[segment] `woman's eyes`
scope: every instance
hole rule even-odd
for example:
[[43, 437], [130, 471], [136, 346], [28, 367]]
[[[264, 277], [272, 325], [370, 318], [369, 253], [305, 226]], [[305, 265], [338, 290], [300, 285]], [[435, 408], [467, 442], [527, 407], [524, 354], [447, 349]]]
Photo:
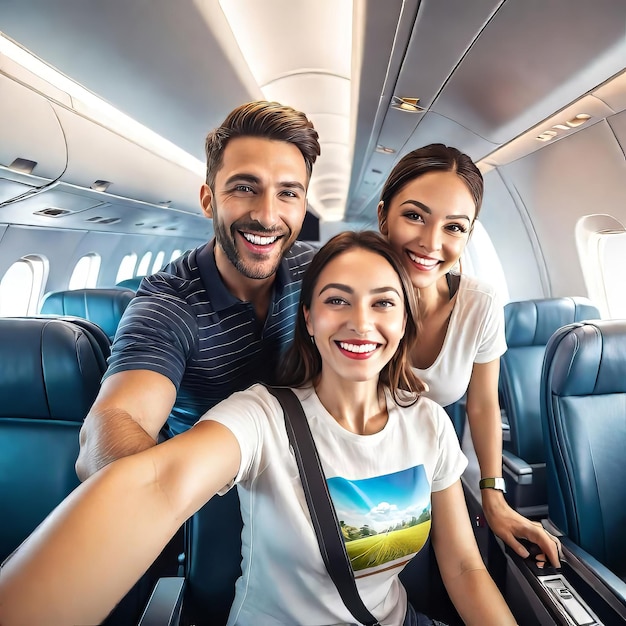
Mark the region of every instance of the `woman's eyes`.
[[445, 227], [449, 230], [454, 233], [463, 234], [467, 232], [467, 228], [463, 225], [462, 224], [452, 223], [454, 224], [449, 224]]
[[[463, 234], [467, 233], [468, 229], [465, 225], [458, 223], [451, 223], [445, 225], [445, 229], [455, 234]], [[419, 213], [410, 211], [412, 212], [407, 212], [403, 215], [410, 221], [418, 223], [425, 223], [424, 217]]]
[[405, 217], [411, 221], [419, 221], [424, 222], [423, 218], [419, 213], [415, 212], [408, 212], [404, 214]]
[[375, 305], [376, 306], [380, 308], [391, 308], [395, 306], [395, 302], [392, 300], [387, 300], [383, 299], [376, 302]]
[[[349, 305], [349, 303], [346, 299], [339, 297], [328, 297], [323, 303], [334, 306], [338, 306]], [[383, 308], [390, 308], [396, 306], [395, 300], [389, 299], [382, 299], [374, 302], [372, 307]]]

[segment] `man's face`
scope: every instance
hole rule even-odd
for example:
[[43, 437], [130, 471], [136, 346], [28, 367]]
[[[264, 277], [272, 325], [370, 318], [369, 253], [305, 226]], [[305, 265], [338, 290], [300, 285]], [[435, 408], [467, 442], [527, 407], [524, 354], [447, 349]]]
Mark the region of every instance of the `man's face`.
[[201, 201], [205, 214], [213, 220], [217, 245], [215, 251], [217, 267], [226, 280], [236, 278], [232, 269], [249, 279], [267, 279], [275, 273], [285, 253], [297, 238], [302, 226], [306, 210], [306, 191], [308, 180], [305, 162], [300, 150], [294, 144], [255, 137], [239, 137], [229, 141], [224, 151], [222, 165], [215, 177], [214, 194], [206, 184], [201, 189]]

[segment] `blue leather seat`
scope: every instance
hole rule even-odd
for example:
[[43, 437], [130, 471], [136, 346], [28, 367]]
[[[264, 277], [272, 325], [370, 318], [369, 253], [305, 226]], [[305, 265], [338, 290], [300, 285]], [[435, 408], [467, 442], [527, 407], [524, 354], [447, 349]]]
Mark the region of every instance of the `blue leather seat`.
[[81, 424], [97, 394], [105, 366], [105, 359], [88, 331], [68, 321], [55, 319], [17, 318], [0, 318], [0, 499], [2, 512], [0, 526], [0, 561], [4, 560], [66, 495], [78, 485], [74, 467], [79, 448], [78, 435]]
[[508, 420], [509, 436], [503, 443], [503, 470], [508, 490], [507, 499], [512, 506], [527, 516], [541, 517], [547, 513], [547, 497], [545, 479], [545, 450], [541, 423], [540, 400], [541, 373], [546, 344], [553, 333], [563, 326], [574, 322], [601, 317], [599, 311], [588, 299], [580, 297], [560, 297], [548, 299], [530, 300], [510, 303], [505, 306], [505, 330], [508, 349], [502, 357], [499, 385], [500, 401]]
[[130, 289], [136, 292], [140, 285], [143, 279], [143, 275], [123, 280], [116, 284], [116, 287]]
[[[603, 320], [570, 325], [559, 330], [551, 339], [546, 349], [541, 394], [541, 405], [547, 449], [547, 472], [549, 516], [553, 523], [587, 554], [583, 557], [592, 570], [603, 573], [602, 565], [610, 571], [601, 577], [609, 581], [609, 587], [616, 587], [611, 582], [612, 574], [626, 583], [626, 486], [626, 320]], [[626, 599], [626, 587], [621, 586], [621, 593]]]
[[40, 313], [47, 314], [73, 316], [90, 320], [102, 328], [108, 337], [112, 341], [123, 313], [135, 294], [133, 290], [118, 288], [98, 288], [94, 289], [83, 289], [52, 292], [46, 295], [40, 307]]

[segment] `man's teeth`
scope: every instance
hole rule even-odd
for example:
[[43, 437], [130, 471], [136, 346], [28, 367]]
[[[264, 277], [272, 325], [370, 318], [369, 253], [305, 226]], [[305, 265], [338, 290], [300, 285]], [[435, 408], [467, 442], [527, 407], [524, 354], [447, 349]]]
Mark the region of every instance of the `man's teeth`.
[[414, 262], [425, 267], [433, 267], [437, 265], [438, 261], [429, 260], [419, 257], [415, 255], [408, 251], [409, 258]]
[[241, 233], [246, 240], [255, 245], [269, 245], [275, 242], [278, 238], [277, 236], [271, 237], [265, 237], [257, 235], [246, 233]]
[[339, 342], [340, 347], [345, 350], [350, 352], [357, 353], [362, 353], [373, 352], [377, 348], [377, 344], [373, 343], [369, 344], [355, 344], [344, 342]]

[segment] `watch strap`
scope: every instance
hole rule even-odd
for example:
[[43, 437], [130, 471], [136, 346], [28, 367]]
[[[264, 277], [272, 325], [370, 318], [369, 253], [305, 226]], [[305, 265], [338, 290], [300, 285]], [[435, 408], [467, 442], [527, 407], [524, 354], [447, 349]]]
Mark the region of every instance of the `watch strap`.
[[503, 491], [501, 492], [506, 493], [506, 487], [505, 483], [504, 478], [500, 477], [490, 477], [488, 478], [484, 478], [480, 480], [479, 485], [480, 489], [493, 489]]

